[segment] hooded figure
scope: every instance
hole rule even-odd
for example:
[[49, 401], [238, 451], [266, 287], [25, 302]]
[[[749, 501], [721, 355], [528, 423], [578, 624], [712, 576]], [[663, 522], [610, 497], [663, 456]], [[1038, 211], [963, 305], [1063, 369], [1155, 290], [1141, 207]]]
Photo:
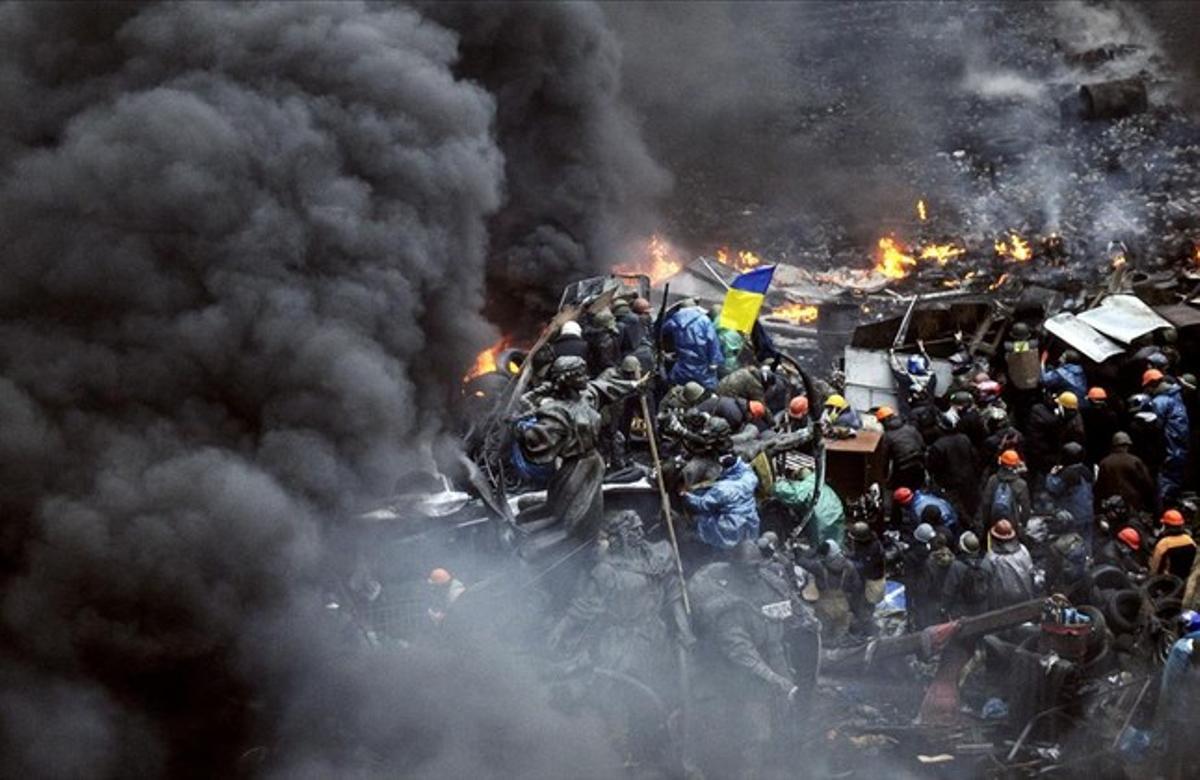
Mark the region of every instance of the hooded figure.
[[1107, 393], [1103, 388], [1095, 387], [1088, 390], [1088, 404], [1082, 408], [1080, 412], [1086, 436], [1087, 462], [1096, 465], [1108, 454], [1112, 438], [1120, 429], [1120, 420], [1116, 410], [1108, 402]]
[[668, 375], [671, 384], [678, 385], [691, 381], [696, 381], [708, 390], [714, 390], [717, 384], [717, 370], [724, 360], [715, 327], [704, 310], [697, 306], [684, 306], [672, 313], [663, 324], [661, 334], [664, 342], [671, 345], [676, 358]]
[[711, 485], [693, 492], [684, 492], [683, 502], [695, 517], [698, 536], [706, 544], [717, 549], [726, 550], [734, 548], [740, 541], [758, 539], [760, 523], [755, 494], [759, 481], [752, 468], [735, 456], [727, 456], [730, 464], [723, 467], [721, 474]]
[[1085, 453], [1083, 447], [1075, 443], [1067, 443], [1062, 449], [1061, 464], [1053, 468], [1046, 480], [1046, 489], [1054, 501], [1057, 508], [1069, 512], [1075, 520], [1074, 530], [1082, 535], [1090, 549], [1093, 542], [1095, 524], [1094, 517], [1093, 467], [1084, 462]]

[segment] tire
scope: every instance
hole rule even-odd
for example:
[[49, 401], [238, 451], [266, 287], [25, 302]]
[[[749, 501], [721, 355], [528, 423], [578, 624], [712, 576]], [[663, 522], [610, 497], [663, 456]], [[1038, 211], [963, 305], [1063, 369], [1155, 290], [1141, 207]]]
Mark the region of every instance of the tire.
[[1170, 622], [1175, 620], [1183, 610], [1182, 600], [1178, 598], [1166, 598], [1161, 600], [1154, 605], [1154, 611], [1155, 617], [1161, 621]]
[[1107, 564], [1092, 568], [1088, 575], [1088, 580], [1093, 591], [1098, 590], [1124, 590], [1132, 588], [1127, 574], [1119, 567]]
[[1165, 574], [1152, 577], [1146, 581], [1142, 587], [1142, 591], [1148, 599], [1156, 605], [1164, 600], [1181, 597], [1184, 589], [1184, 581], [1176, 575]]
[[1087, 616], [1091, 620], [1092, 628], [1088, 643], [1088, 651], [1089, 655], [1095, 654], [1101, 646], [1105, 645], [1108, 632], [1107, 622], [1102, 611], [1094, 606], [1081, 606], [1077, 608], [1080, 613]]
[[1110, 629], [1116, 634], [1135, 633], [1138, 629], [1140, 623], [1139, 618], [1143, 602], [1143, 596], [1139, 590], [1125, 589], [1111, 593], [1104, 607], [1104, 614]]

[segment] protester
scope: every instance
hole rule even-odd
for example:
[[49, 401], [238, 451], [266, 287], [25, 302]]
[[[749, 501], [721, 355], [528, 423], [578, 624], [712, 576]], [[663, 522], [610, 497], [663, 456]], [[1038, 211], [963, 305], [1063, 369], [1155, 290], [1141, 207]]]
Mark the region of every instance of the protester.
[[854, 565], [864, 583], [864, 597], [869, 604], [874, 605], [882, 601], [886, 588], [885, 575], [884, 555], [881, 542], [866, 523], [861, 521], [853, 524], [849, 531], [846, 552], [847, 557]]
[[677, 385], [693, 380], [709, 390], [715, 389], [717, 384], [717, 369], [725, 361], [715, 328], [705, 311], [689, 299], [685, 301], [663, 323], [661, 335], [664, 342], [675, 356], [668, 375], [671, 384]]
[[820, 422], [835, 435], [853, 435], [854, 431], [862, 429], [862, 422], [857, 413], [843, 396], [835, 393], [826, 398]]
[[927, 463], [929, 473], [933, 480], [962, 511], [964, 517], [974, 517], [978, 510], [980, 499], [981, 474], [977, 448], [952, 417], [943, 414], [942, 419], [943, 434], [929, 447]]
[[916, 490], [925, 484], [925, 443], [920, 433], [910, 424], [904, 421], [891, 407], [883, 406], [876, 411], [875, 417], [883, 425], [884, 433], [881, 444], [882, 458], [888, 463], [888, 475], [887, 484], [889, 488], [907, 487]]
[[935, 529], [944, 529], [948, 538], [956, 539], [959, 532], [959, 517], [953, 506], [943, 498], [929, 491], [899, 487], [893, 493], [893, 501], [900, 519], [901, 529], [913, 529], [922, 522], [930, 522], [927, 518], [931, 516], [929, 510], [933, 511], [939, 522], [931, 522]]
[[723, 460], [721, 474], [710, 486], [682, 493], [684, 503], [695, 516], [696, 530], [701, 541], [713, 548], [721, 550], [733, 549], [740, 541], [757, 539], [760, 532], [760, 523], [755, 496], [759, 480], [750, 466], [735, 456], [727, 455]]
[[1023, 529], [1029, 518], [1032, 508], [1031, 492], [1024, 478], [1025, 466], [1018, 452], [1010, 449], [1001, 453], [997, 460], [999, 468], [987, 481], [983, 489], [980, 502], [980, 517], [981, 527], [985, 529], [990, 528], [999, 519], [1009, 519], [1019, 529]]
[[949, 566], [944, 582], [941, 601], [945, 615], [951, 619], [981, 614], [991, 608], [992, 598], [991, 593], [995, 580], [994, 564], [983, 556], [979, 540], [973, 532], [967, 530], [958, 541], [960, 555]]
[[1160, 521], [1161, 531], [1150, 560], [1149, 569], [1152, 574], [1171, 574], [1184, 579], [1188, 578], [1196, 557], [1196, 544], [1190, 532], [1185, 526], [1184, 518], [1178, 510], [1170, 509], [1163, 513]]
[[992, 578], [990, 592], [990, 606], [995, 609], [1034, 599], [1037, 591], [1034, 580], [1034, 565], [1028, 549], [1020, 542], [1010, 520], [1002, 518], [992, 525], [989, 535], [989, 549], [985, 558], [992, 566]]
[[1161, 422], [1166, 441], [1166, 451], [1159, 473], [1159, 501], [1164, 506], [1174, 505], [1183, 487], [1183, 481], [1186, 470], [1190, 433], [1188, 414], [1181, 397], [1181, 387], [1176, 383], [1168, 381], [1159, 369], [1150, 369], [1143, 374], [1142, 381], [1143, 392], [1151, 394], [1152, 405]]
[[1157, 505], [1157, 493], [1154, 480], [1145, 463], [1130, 451], [1132, 440], [1128, 433], [1119, 430], [1111, 438], [1111, 452], [1099, 462], [1095, 488], [1095, 499], [1097, 506], [1113, 495], [1120, 496], [1128, 507], [1137, 512], [1153, 512]]
[[1074, 529], [1081, 534], [1090, 550], [1094, 535], [1094, 510], [1093, 467], [1084, 462], [1085, 452], [1082, 446], [1074, 442], [1069, 442], [1063, 446], [1059, 464], [1052, 469], [1046, 480], [1046, 489], [1057, 508], [1069, 512], [1076, 524]]

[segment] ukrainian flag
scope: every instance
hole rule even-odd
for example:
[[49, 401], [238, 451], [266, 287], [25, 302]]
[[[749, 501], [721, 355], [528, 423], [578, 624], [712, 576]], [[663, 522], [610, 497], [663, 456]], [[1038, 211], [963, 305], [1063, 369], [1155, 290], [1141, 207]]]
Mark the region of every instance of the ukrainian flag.
[[734, 330], [746, 334], [750, 333], [758, 317], [765, 295], [773, 276], [775, 265], [758, 267], [737, 276], [732, 282], [724, 300], [718, 323], [719, 327]]

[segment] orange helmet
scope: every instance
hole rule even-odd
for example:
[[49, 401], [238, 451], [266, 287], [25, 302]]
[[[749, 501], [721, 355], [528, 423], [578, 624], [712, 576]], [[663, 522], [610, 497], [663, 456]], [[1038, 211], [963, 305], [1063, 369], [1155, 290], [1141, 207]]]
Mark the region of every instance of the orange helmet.
[[912, 490], [906, 487], [900, 487], [895, 490], [893, 494], [893, 500], [902, 505], [908, 505], [913, 499], [913, 494]]
[[1164, 526], [1175, 527], [1181, 527], [1185, 525], [1183, 515], [1179, 511], [1172, 509], [1167, 511], [1162, 515], [1161, 522]]
[[1000, 541], [1006, 541], [1015, 538], [1016, 533], [1010, 521], [1006, 519], [1000, 519], [991, 528], [990, 533], [993, 538]]
[[789, 401], [788, 412], [789, 416], [796, 418], [802, 418], [808, 415], [809, 411], [809, 402], [807, 396], [796, 396]]
[[445, 585], [451, 582], [452, 577], [449, 571], [443, 568], [434, 568], [428, 578], [428, 583], [432, 585]]
[[1143, 387], [1161, 380], [1164, 378], [1164, 374], [1160, 370], [1152, 368], [1145, 371], [1142, 376], [1142, 381], [1141, 383]]
[[1017, 451], [1009, 449], [1002, 452], [998, 459], [999, 464], [1008, 467], [1016, 467], [1022, 463], [1022, 459]]
[[1131, 549], [1135, 551], [1139, 550], [1141, 546], [1141, 538], [1139, 532], [1135, 529], [1131, 527], [1125, 527], [1117, 535], [1117, 539], [1123, 543]]
[[1100, 387], [1091, 387], [1087, 393], [1087, 398], [1092, 401], [1103, 401], [1107, 399], [1107, 394], [1104, 388]]
[[750, 416], [753, 419], [760, 419], [766, 415], [766, 408], [762, 402], [755, 400], [750, 400], [747, 405]]
[[881, 406], [876, 410], [875, 415], [877, 421], [881, 422], [895, 415], [896, 413], [894, 409], [888, 406]]

